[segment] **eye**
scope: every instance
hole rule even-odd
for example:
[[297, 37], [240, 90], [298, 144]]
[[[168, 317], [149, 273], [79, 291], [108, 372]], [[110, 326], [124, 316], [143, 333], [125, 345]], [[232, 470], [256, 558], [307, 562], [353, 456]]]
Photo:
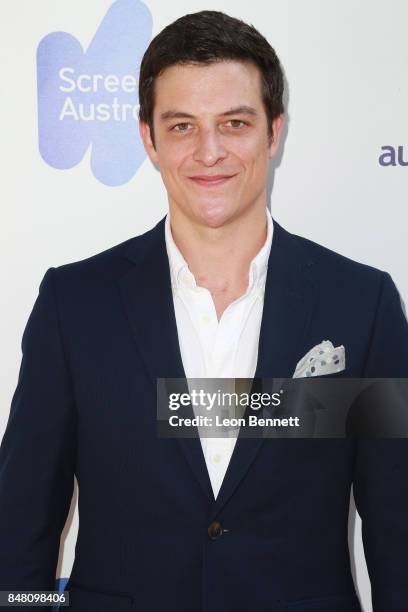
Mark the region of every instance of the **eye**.
[[247, 125], [244, 121], [236, 119], [232, 119], [228, 121], [227, 120], [227, 125], [230, 124], [229, 127], [231, 127], [235, 129], [239, 129]]
[[172, 131], [180, 132], [184, 132], [188, 131], [189, 126], [191, 126], [191, 124], [184, 122], [185, 123], [180, 123], [172, 127]]

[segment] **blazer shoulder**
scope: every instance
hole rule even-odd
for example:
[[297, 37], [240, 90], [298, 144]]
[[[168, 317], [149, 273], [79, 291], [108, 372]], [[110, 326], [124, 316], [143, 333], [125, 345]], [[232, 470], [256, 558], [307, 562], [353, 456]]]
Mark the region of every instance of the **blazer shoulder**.
[[55, 268], [57, 277], [67, 279], [83, 279], [93, 277], [116, 277], [127, 271], [131, 266], [134, 261], [142, 260], [150, 248], [160, 236], [160, 231], [164, 225], [164, 217], [153, 227], [141, 234], [130, 238], [122, 242], [86, 258], [57, 266]]
[[288, 231], [278, 224], [276, 224], [280, 235], [298, 251], [301, 261], [309, 265], [315, 265], [321, 275], [328, 275], [339, 278], [339, 276], [352, 280], [378, 283], [382, 281], [384, 275], [389, 275], [385, 271], [371, 265], [357, 261], [345, 255], [339, 253], [308, 238], [292, 233]]

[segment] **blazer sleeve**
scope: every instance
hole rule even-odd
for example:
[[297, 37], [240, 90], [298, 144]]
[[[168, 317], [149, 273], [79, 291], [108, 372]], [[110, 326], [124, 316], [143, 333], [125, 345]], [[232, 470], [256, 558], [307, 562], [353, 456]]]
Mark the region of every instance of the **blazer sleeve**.
[[40, 286], [40, 290], [25, 328], [22, 339], [22, 356], [17, 385], [12, 400], [7, 424], [0, 448], [0, 590], [54, 590], [61, 532], [65, 524], [73, 492], [74, 478], [76, 430], [76, 415], [71, 382], [62, 340], [55, 294], [54, 276], [57, 271], [51, 267], [45, 274]]
[[[361, 438], [356, 443], [356, 448], [353, 490], [357, 509], [362, 520], [362, 535], [366, 561], [371, 583], [373, 608], [373, 612], [406, 612], [408, 608], [408, 565], [407, 561], [408, 541], [408, 438], [391, 438], [365, 439]], [[366, 378], [406, 378], [408, 383], [408, 325], [399, 293], [390, 275], [384, 272], [382, 278], [373, 330], [363, 375]]]

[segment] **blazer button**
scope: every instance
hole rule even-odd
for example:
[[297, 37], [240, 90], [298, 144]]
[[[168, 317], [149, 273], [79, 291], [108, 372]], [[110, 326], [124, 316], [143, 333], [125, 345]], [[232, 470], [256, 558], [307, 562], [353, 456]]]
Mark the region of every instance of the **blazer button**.
[[211, 539], [216, 539], [221, 536], [223, 531], [222, 527], [220, 523], [216, 521], [214, 521], [209, 525], [208, 530], [208, 534]]

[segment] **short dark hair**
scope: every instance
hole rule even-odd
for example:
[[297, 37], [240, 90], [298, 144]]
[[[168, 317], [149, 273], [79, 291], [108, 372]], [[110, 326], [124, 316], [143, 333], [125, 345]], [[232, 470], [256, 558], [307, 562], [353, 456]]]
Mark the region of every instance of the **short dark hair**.
[[149, 125], [153, 144], [154, 144], [153, 119], [155, 79], [168, 67], [179, 64], [193, 64], [198, 63], [209, 64], [225, 60], [235, 60], [254, 63], [260, 71], [262, 86], [262, 97], [268, 120], [268, 130], [270, 141], [273, 137], [272, 130], [272, 121], [284, 112], [283, 98], [284, 81], [283, 72], [278, 58], [273, 48], [255, 27], [222, 12], [206, 10], [185, 15], [164, 28], [150, 43], [142, 59], [139, 78], [139, 119]]

